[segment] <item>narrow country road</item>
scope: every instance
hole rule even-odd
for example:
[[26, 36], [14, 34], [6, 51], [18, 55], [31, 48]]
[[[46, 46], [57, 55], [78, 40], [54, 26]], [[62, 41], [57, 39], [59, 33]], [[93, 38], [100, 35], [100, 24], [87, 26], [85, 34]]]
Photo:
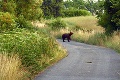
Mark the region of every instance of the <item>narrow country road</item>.
[[82, 43], [72, 41], [70, 42], [62, 42], [62, 40], [58, 40], [68, 51], [68, 56], [63, 59], [43, 72], [44, 73], [39, 74], [34, 80], [120, 80], [120, 54], [119, 54], [112, 50], [107, 48], [101, 47], [90, 45], [89, 45]]

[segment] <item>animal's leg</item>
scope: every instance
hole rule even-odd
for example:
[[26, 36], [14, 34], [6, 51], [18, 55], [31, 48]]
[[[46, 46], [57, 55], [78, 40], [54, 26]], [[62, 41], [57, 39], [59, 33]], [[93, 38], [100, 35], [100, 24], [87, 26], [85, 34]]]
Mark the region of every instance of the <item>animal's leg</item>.
[[65, 42], [64, 39], [63, 37], [63, 42]]
[[69, 37], [68, 40], [67, 38], [68, 42], [70, 42]]

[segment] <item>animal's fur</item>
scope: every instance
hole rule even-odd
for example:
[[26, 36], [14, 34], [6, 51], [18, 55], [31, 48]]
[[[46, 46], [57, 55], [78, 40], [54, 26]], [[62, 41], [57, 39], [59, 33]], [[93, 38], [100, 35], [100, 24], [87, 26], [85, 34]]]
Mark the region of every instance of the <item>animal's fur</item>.
[[67, 37], [68, 42], [70, 42], [71, 38], [70, 38], [73, 33], [71, 32], [69, 33], [64, 33], [62, 36], [63, 42], [66, 42], [64, 41]]

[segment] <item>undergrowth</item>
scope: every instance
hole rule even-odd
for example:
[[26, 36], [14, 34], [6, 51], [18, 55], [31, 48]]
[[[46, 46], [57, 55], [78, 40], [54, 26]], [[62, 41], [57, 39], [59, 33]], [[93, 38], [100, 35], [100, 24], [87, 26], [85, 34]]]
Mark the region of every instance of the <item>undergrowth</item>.
[[2, 33], [0, 33], [0, 50], [1, 54], [3, 53], [7, 53], [8, 57], [10, 55], [15, 55], [17, 54], [19, 56], [22, 66], [24, 66], [27, 71], [28, 71], [29, 75], [28, 75], [30, 78], [36, 74], [40, 71], [44, 69], [48, 66], [56, 61], [57, 61], [62, 58], [66, 55], [65, 50], [64, 51], [60, 45], [59, 45], [55, 39], [56, 38], [51, 37], [46, 31], [38, 29], [39, 30], [33, 30], [23, 29], [17, 28], [19, 29], [15, 29], [15, 30]]

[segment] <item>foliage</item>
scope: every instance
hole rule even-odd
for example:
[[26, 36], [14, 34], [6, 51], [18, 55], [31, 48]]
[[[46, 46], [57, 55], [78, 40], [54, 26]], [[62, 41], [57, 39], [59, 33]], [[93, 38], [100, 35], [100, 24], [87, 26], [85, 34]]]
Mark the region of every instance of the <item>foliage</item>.
[[31, 25], [30, 21], [35, 20], [40, 20], [42, 16], [42, 11], [40, 7], [41, 3], [42, 5], [42, 0], [30, 0], [24, 1], [26, 0], [19, 0], [21, 1], [17, 0], [4, 0], [0, 1], [0, 12], [1, 10], [0, 15], [0, 25], [1, 31], [13, 30], [15, 27], [22, 28], [31, 28], [32, 25]]
[[32, 28], [32, 25], [29, 20], [28, 22], [24, 17], [25, 16], [21, 15], [16, 19], [17, 25], [17, 27], [20, 28], [25, 28], [29, 29]]
[[15, 0], [11, 0], [7, 1], [7, 2], [3, 0], [4, 1], [0, 1], [1, 8], [0, 9], [1, 12], [9, 12], [11, 14], [16, 14], [15, 9], [16, 11], [16, 6], [17, 6], [15, 2]]
[[[56, 55], [57, 55], [61, 56], [60, 52], [58, 55], [58, 50], [59, 52], [63, 51], [58, 44], [55, 40], [55, 39], [49, 36], [43, 32], [37, 31], [32, 31], [32, 32], [28, 30], [22, 29], [17, 29], [17, 30], [4, 33], [1, 33], [0, 36], [0, 52], [5, 52], [9, 54], [10, 55], [14, 54], [18, 54], [21, 60], [22, 64], [23, 65], [25, 65], [23, 66], [28, 68], [26, 69], [33, 74], [31, 74], [32, 76], [35, 72], [36, 73], [44, 68], [50, 64], [51, 60], [52, 60], [56, 59]], [[63, 53], [65, 52], [61, 52]]]
[[42, 10], [40, 8], [41, 3], [42, 5], [42, 0], [26, 0], [28, 1], [22, 0], [10, 0], [4, 1], [5, 0], [1, 1], [0, 5], [1, 3], [1, 6], [0, 11], [5, 12], [10, 12], [8, 13], [13, 14], [17, 17], [21, 15], [23, 15], [24, 16], [26, 20], [37, 20], [35, 19], [39, 20], [40, 20], [40, 19], [42, 16]]
[[62, 4], [63, 0], [43, 0], [42, 6], [41, 7], [43, 11], [44, 15], [45, 18], [58, 17], [62, 15], [61, 11], [62, 7]]
[[114, 30], [115, 31], [120, 29], [120, 17], [119, 19], [120, 15], [119, 12], [120, 14], [120, 4], [118, 0], [106, 0], [104, 4], [105, 11], [99, 18], [99, 24], [103, 26], [105, 29], [107, 34], [112, 34]]
[[55, 30], [64, 29], [66, 26], [65, 22], [59, 18], [56, 18], [55, 20], [50, 23], [49, 24], [53, 30]]
[[5, 12], [0, 12], [0, 32], [4, 32], [8, 30], [13, 30], [16, 26], [15, 17], [9, 13], [8, 12], [4, 13]]
[[96, 12], [95, 12], [98, 18], [100, 16], [104, 13], [104, 1], [106, 0], [98, 0], [98, 2], [96, 2], [95, 6], [96, 4]]
[[91, 13], [93, 14], [91, 15], [95, 15], [99, 13], [103, 12], [103, 8], [104, 2], [103, 4], [104, 0], [100, 0], [96, 1], [92, 0], [68, 0], [63, 2], [64, 6], [64, 9], [62, 10], [68, 10], [66, 9], [70, 10], [71, 8], [74, 9], [78, 9], [79, 10], [80, 9], [88, 11]]
[[82, 10], [78, 10], [74, 9], [75, 10], [65, 10], [63, 11], [63, 15], [64, 17], [68, 17], [81, 16], [87, 16], [92, 14], [85, 10], [80, 9]]
[[17, 9], [16, 13], [17, 11], [17, 16], [22, 15], [26, 18], [24, 19], [30, 20], [34, 20], [38, 19], [39, 20], [41, 18], [42, 14], [42, 10], [40, 8], [41, 3], [42, 5], [42, 0], [26, 0], [28, 1], [24, 0], [17, 0], [16, 2], [17, 6], [16, 11]]
[[114, 50], [119, 52], [120, 54], [120, 32], [118, 31], [114, 32], [113, 35], [109, 36], [105, 34], [104, 29], [100, 26], [99, 26], [96, 24], [98, 20], [94, 17], [96, 16], [84, 16], [86, 17], [81, 16], [80, 17], [76, 17], [62, 18], [62, 20], [68, 23], [67, 26], [69, 26], [65, 29], [61, 29], [58, 31], [52, 31], [52, 34], [56, 37], [61, 39], [61, 35], [64, 33], [68, 33], [70, 30], [75, 33], [74, 34], [71, 38], [71, 39], [75, 41], [76, 41], [90, 44], [103, 46], [105, 47], [112, 48]]
[[[92, 15], [96, 15], [96, 13], [102, 11], [103, 9], [102, 5], [103, 7], [103, 1], [105, 0], [100, 0], [96, 1], [92, 0], [87, 0], [87, 2], [85, 4], [86, 9], [92, 13]], [[101, 7], [100, 8], [100, 6], [101, 6]]]
[[64, 8], [66, 9], [70, 9], [71, 7], [75, 9], [85, 9], [85, 8], [84, 4], [85, 6], [85, 1], [83, 0], [68, 0], [64, 1], [63, 5], [64, 3]]
[[[22, 63], [21, 65], [20, 63], [20, 68], [21, 66], [25, 68], [25, 71], [23, 72], [27, 71], [31, 73], [29, 76], [29, 77], [31, 77], [36, 73], [37, 73], [45, 68], [52, 63], [59, 60], [65, 56], [65, 50], [63, 50], [53, 37], [52, 37], [49, 35], [50, 33], [44, 29], [41, 29], [35, 28], [31, 25], [30, 21], [35, 20], [40, 20], [40, 19], [43, 15], [42, 16], [42, 11], [40, 7], [42, 3], [42, 0], [4, 0], [0, 1], [0, 31], [5, 31], [2, 33], [0, 33], [0, 54], [3, 53], [7, 53], [9, 56], [14, 55], [18, 55]], [[7, 66], [5, 65], [5, 67], [9, 67]], [[24, 76], [26, 76], [28, 77], [27, 75]]]

